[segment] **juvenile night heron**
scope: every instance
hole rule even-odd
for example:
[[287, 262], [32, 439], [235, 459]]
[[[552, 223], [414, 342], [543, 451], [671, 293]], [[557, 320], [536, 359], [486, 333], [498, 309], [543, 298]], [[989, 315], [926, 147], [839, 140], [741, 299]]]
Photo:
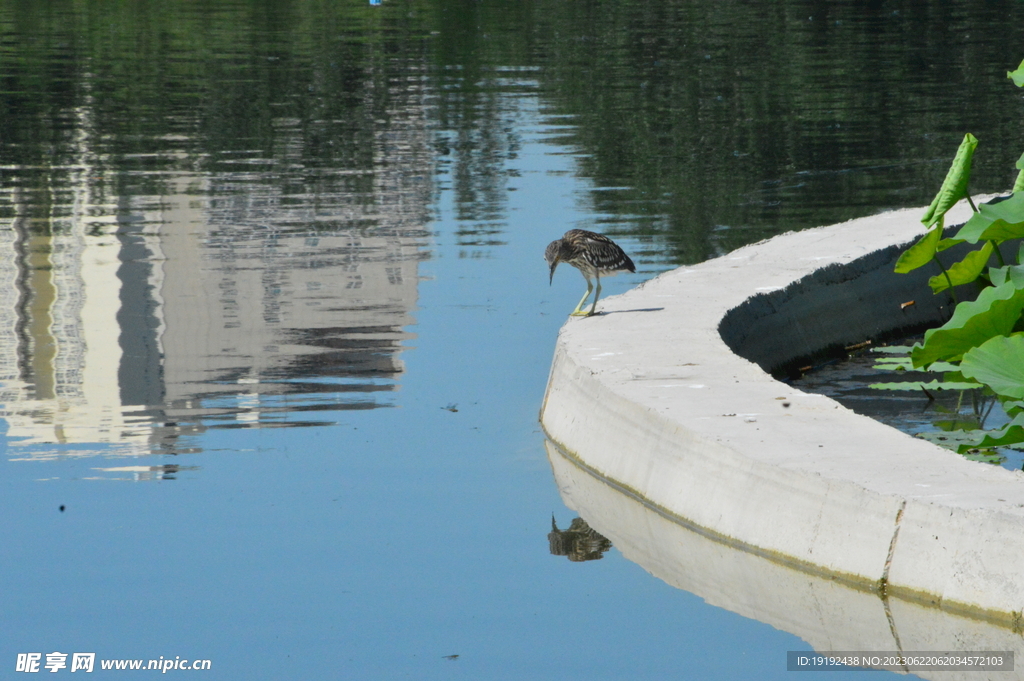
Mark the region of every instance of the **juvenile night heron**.
[[[545, 250], [545, 259], [550, 266], [549, 285], [553, 278], [554, 271], [560, 262], [565, 262], [577, 268], [587, 281], [587, 291], [571, 315], [576, 316], [589, 316], [595, 314], [596, 306], [601, 290], [600, 275], [610, 276], [622, 271], [635, 272], [634, 263], [619, 246], [606, 236], [593, 232], [577, 229], [573, 229], [566, 232], [563, 237], [550, 243]], [[583, 312], [584, 303], [595, 288], [596, 281], [596, 289], [593, 302], [589, 312]]]

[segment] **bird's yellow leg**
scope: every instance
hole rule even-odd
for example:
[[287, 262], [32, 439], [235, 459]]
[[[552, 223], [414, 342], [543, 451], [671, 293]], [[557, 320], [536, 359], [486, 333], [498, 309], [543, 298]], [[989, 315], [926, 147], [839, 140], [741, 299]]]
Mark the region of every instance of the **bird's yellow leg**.
[[601, 290], [600, 278], [599, 274], [595, 275], [596, 279], [596, 289], [592, 306], [589, 315], [594, 315], [596, 312], [596, 306]]
[[574, 311], [569, 316], [588, 316], [593, 313], [582, 312], [582, 308], [584, 303], [590, 295], [593, 289], [593, 284], [588, 278], [587, 281], [588, 287], [586, 292], [579, 302]]

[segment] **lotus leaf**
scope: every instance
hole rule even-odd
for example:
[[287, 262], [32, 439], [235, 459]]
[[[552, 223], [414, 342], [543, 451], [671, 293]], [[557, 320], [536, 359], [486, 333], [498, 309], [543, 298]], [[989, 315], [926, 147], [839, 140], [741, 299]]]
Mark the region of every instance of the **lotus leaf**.
[[967, 195], [967, 185], [970, 175], [972, 157], [979, 141], [970, 133], [966, 133], [939, 191], [926, 213], [921, 219], [922, 223], [929, 227], [937, 223], [954, 204]]
[[1024, 237], [1024, 192], [1017, 192], [1005, 200], [995, 204], [988, 203], [979, 205], [979, 211], [972, 216], [955, 235], [955, 239], [961, 239], [971, 243], [976, 243], [981, 240], [992, 240], [1000, 242], [1010, 239]]
[[969, 350], [996, 336], [1004, 336], [1010, 334], [1024, 307], [1024, 289], [1019, 289], [1010, 281], [1002, 285], [984, 289], [975, 301], [966, 301], [958, 304], [951, 319], [941, 327], [927, 331], [923, 343], [914, 346], [911, 355], [915, 367], [925, 367], [938, 360], [957, 361]]
[[1015, 399], [1024, 399], [1024, 336], [1014, 335], [1012, 336], [997, 336], [966, 352], [960, 365], [961, 373], [966, 377], [984, 383], [999, 395]]
[[914, 381], [882, 383], [871, 384], [867, 387], [874, 389], [895, 391], [936, 390], [968, 390], [984, 387], [979, 383], [966, 381], [962, 382], [942, 381], [934, 380], [929, 382]]
[[975, 431], [980, 436], [974, 442], [962, 444], [958, 447], [958, 451], [962, 453], [973, 448], [981, 448], [1013, 446], [1024, 442], [1024, 414], [1019, 414], [1002, 429], [993, 431]]
[[994, 286], [999, 286], [1010, 280], [1016, 288], [1024, 288], [1024, 265], [1015, 265], [1013, 266], [1007, 266], [989, 269], [989, 279]]
[[1007, 77], [1011, 79], [1017, 87], [1024, 87], [1024, 60], [1015, 71], [1007, 72]]
[[991, 256], [994, 246], [992, 242], [987, 242], [984, 246], [967, 254], [962, 260], [949, 267], [946, 273], [929, 278], [929, 285], [936, 294], [949, 288], [951, 282], [954, 287], [975, 281], [985, 268]]
[[895, 273], [906, 273], [916, 269], [930, 262], [934, 256], [941, 238], [941, 226], [930, 230], [920, 239], [900, 256], [895, 266]]

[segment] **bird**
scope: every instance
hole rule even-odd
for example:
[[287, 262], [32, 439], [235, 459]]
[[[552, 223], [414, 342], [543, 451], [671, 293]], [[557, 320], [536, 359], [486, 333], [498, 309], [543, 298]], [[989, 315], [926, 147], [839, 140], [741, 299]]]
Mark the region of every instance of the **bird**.
[[[553, 275], [557, 266], [561, 262], [568, 263], [578, 269], [587, 282], [587, 291], [570, 316], [590, 316], [595, 314], [596, 306], [601, 290], [600, 275], [610, 276], [622, 271], [635, 272], [635, 265], [626, 253], [615, 243], [604, 235], [580, 229], [571, 229], [564, 234], [562, 238], [551, 242], [546, 248], [544, 257], [550, 267], [549, 284], [553, 281]], [[594, 289], [596, 281], [596, 290], [590, 312], [583, 311], [584, 303]]]

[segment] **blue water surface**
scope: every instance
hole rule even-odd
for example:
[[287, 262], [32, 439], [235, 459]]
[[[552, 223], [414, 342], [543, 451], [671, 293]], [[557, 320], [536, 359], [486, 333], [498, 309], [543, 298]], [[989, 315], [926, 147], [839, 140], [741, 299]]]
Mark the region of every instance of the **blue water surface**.
[[[95, 470], [127, 465], [123, 458], [61, 456], [43, 461], [21, 460], [9, 445], [0, 458], [3, 596], [0, 600], [5, 626], [0, 662], [12, 670], [17, 652], [96, 652], [98, 658], [211, 659], [210, 679], [376, 678], [453, 679], [783, 678], [787, 650], [807, 649], [798, 638], [704, 603], [698, 597], [670, 588], [612, 550], [600, 561], [576, 563], [549, 554], [546, 538], [552, 514], [565, 526], [574, 515], [562, 505], [544, 450], [538, 415], [556, 335], [584, 284], [572, 269], [559, 270], [549, 288], [542, 248], [568, 226], [587, 226], [594, 218], [579, 208], [580, 182], [572, 173], [573, 155], [544, 139], [543, 115], [534, 111], [509, 189], [506, 245], [484, 257], [461, 257], [449, 192], [441, 192], [428, 261], [422, 262], [413, 334], [400, 356], [406, 367], [390, 408], [341, 412], [335, 424], [319, 427], [210, 429], [179, 444], [191, 453], [131, 457], [130, 466], [180, 465], [173, 477], [137, 481]], [[606, 292], [613, 295], [651, 275], [643, 272], [605, 281]]]

